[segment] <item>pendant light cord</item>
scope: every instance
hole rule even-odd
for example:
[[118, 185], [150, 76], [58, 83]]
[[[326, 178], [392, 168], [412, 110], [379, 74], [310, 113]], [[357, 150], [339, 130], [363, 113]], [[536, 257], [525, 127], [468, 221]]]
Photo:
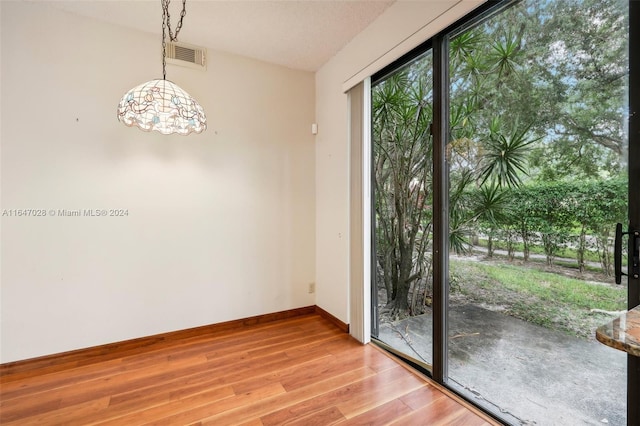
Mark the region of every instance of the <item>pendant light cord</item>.
[[176, 26], [175, 33], [172, 32], [170, 21], [170, 15], [169, 8], [170, 0], [161, 0], [163, 14], [162, 29], [162, 58], [163, 80], [166, 80], [166, 33], [168, 29], [169, 37], [171, 42], [177, 41], [178, 34], [182, 28], [184, 16], [186, 15], [186, 0], [182, 0], [182, 9], [179, 22]]

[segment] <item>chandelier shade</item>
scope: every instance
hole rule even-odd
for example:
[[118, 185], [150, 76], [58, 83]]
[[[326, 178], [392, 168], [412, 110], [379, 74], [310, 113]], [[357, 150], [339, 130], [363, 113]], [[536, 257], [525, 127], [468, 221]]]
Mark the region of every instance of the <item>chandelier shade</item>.
[[130, 127], [136, 126], [145, 131], [157, 131], [163, 134], [169, 134], [176, 133], [182, 135], [187, 135], [191, 133], [202, 133], [206, 128], [206, 118], [203, 108], [185, 91], [171, 81], [162, 79], [156, 79], [136, 86], [125, 94], [120, 101], [117, 112], [119, 121]]

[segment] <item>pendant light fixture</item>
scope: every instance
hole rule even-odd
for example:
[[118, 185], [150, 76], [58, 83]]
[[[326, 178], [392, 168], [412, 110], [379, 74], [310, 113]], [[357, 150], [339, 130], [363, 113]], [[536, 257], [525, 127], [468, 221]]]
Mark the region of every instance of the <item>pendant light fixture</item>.
[[161, 0], [163, 14], [162, 31], [162, 62], [163, 78], [149, 81], [139, 85], [128, 91], [122, 98], [118, 106], [118, 120], [131, 127], [136, 126], [142, 130], [147, 131], [155, 130], [163, 134], [174, 134], [187, 135], [191, 133], [200, 133], [206, 129], [206, 117], [203, 109], [194, 98], [174, 83], [166, 79], [166, 32], [168, 32], [170, 41], [175, 42], [183, 23], [183, 19], [186, 13], [186, 0], [182, 0], [182, 9], [179, 21], [175, 29], [175, 34], [171, 29], [169, 9], [170, 0]]

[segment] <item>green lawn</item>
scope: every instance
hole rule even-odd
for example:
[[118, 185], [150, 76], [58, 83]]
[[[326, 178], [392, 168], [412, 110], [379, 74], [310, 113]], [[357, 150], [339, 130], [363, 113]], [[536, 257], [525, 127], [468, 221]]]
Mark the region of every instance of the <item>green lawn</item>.
[[492, 306], [512, 316], [552, 329], [562, 330], [578, 336], [592, 338], [594, 328], [608, 320], [608, 315], [591, 312], [592, 308], [607, 311], [621, 311], [626, 309], [626, 287], [620, 286], [595, 284], [561, 275], [520, 266], [478, 262], [461, 259], [450, 259], [451, 277], [451, 290], [453, 295], [459, 294], [468, 302]]

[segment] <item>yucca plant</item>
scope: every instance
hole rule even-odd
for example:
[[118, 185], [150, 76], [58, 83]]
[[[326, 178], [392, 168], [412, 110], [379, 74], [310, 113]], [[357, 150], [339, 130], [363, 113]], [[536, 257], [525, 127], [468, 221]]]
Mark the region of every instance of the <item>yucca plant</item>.
[[541, 138], [532, 138], [529, 132], [531, 124], [522, 127], [516, 122], [512, 131], [505, 135], [502, 131], [499, 119], [493, 119], [490, 125], [490, 131], [488, 136], [483, 142], [483, 155], [480, 176], [480, 187], [488, 181], [493, 182], [499, 187], [517, 187], [521, 184], [522, 176], [527, 175], [527, 163], [531, 145]]

